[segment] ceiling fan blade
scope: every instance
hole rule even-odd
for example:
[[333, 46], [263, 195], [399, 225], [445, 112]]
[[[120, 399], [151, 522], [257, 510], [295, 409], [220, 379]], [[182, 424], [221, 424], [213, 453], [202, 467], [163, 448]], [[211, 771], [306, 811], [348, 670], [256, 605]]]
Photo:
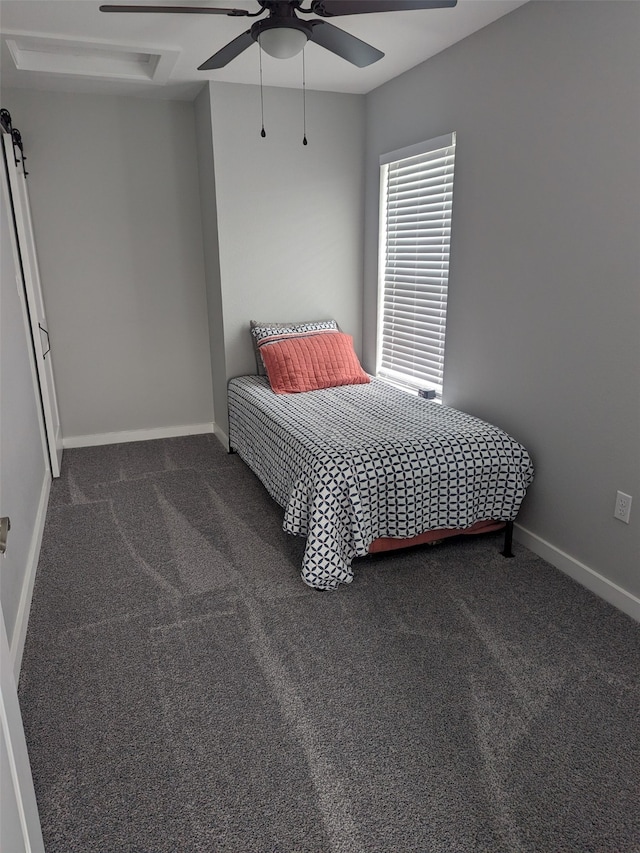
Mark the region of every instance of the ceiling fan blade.
[[311, 11], [322, 17], [327, 17], [368, 13], [444, 8], [454, 7], [458, 0], [313, 0], [311, 4]]
[[102, 5], [98, 8], [103, 12], [134, 13], [162, 13], [195, 14], [219, 14], [231, 16], [247, 16], [251, 13], [242, 9], [203, 7], [175, 6], [151, 6], [121, 5]]
[[376, 48], [352, 35], [324, 21], [314, 21], [309, 22], [313, 29], [309, 40], [359, 67], [365, 67], [377, 61], [383, 57], [384, 53]]
[[251, 35], [251, 30], [248, 30], [230, 42], [198, 67], [198, 70], [205, 71], [218, 69], [227, 65], [230, 61], [234, 59], [250, 46], [255, 43]]

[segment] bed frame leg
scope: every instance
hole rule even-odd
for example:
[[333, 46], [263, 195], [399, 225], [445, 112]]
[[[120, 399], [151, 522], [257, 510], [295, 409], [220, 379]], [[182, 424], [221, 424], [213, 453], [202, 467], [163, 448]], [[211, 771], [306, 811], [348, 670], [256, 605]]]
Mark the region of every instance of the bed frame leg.
[[515, 556], [512, 551], [513, 531], [513, 521], [506, 522], [504, 541], [504, 547], [501, 552], [502, 556], [506, 558], [511, 558]]

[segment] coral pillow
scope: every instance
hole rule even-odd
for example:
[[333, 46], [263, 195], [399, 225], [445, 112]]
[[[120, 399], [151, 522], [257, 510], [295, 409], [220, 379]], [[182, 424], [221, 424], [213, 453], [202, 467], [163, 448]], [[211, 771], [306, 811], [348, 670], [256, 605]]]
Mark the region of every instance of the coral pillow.
[[284, 339], [263, 345], [260, 350], [271, 387], [275, 393], [293, 393], [351, 384], [364, 384], [370, 382], [370, 378], [363, 370], [354, 350], [352, 337], [342, 332], [336, 332], [332, 334], [321, 334], [298, 338]]
[[279, 338], [288, 337], [294, 337], [339, 331], [338, 325], [335, 320], [314, 321], [299, 323], [262, 323], [258, 321], [250, 320], [250, 327], [258, 375], [265, 375], [266, 371], [260, 353], [260, 348], [265, 344], [270, 343]]

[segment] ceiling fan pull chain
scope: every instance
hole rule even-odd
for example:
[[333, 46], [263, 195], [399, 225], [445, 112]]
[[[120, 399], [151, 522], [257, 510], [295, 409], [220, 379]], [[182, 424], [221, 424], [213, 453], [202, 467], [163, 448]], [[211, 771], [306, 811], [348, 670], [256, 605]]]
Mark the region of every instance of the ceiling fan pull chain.
[[305, 57], [305, 50], [303, 47], [302, 54], [303, 78], [303, 146], [308, 144], [306, 133], [306, 80]]
[[264, 111], [263, 88], [262, 54], [262, 47], [260, 41], [260, 37], [258, 37], [259, 55], [260, 81], [260, 89], [261, 111], [261, 118], [262, 122], [261, 137], [264, 138], [266, 137], [266, 132], [264, 126]]

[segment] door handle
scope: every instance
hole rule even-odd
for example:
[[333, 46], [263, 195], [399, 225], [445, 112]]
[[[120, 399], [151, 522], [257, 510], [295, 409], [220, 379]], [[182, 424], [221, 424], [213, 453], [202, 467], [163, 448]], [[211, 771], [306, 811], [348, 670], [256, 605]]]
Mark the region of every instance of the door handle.
[[8, 533], [11, 527], [10, 518], [8, 517], [0, 517], [0, 554], [3, 555], [6, 553], [7, 541]]
[[38, 326], [41, 331], [44, 332], [47, 337], [47, 344], [48, 348], [47, 349], [43, 354], [43, 358], [46, 358], [46, 356], [50, 351], [51, 350], [50, 339], [48, 331], [39, 323], [38, 322]]

